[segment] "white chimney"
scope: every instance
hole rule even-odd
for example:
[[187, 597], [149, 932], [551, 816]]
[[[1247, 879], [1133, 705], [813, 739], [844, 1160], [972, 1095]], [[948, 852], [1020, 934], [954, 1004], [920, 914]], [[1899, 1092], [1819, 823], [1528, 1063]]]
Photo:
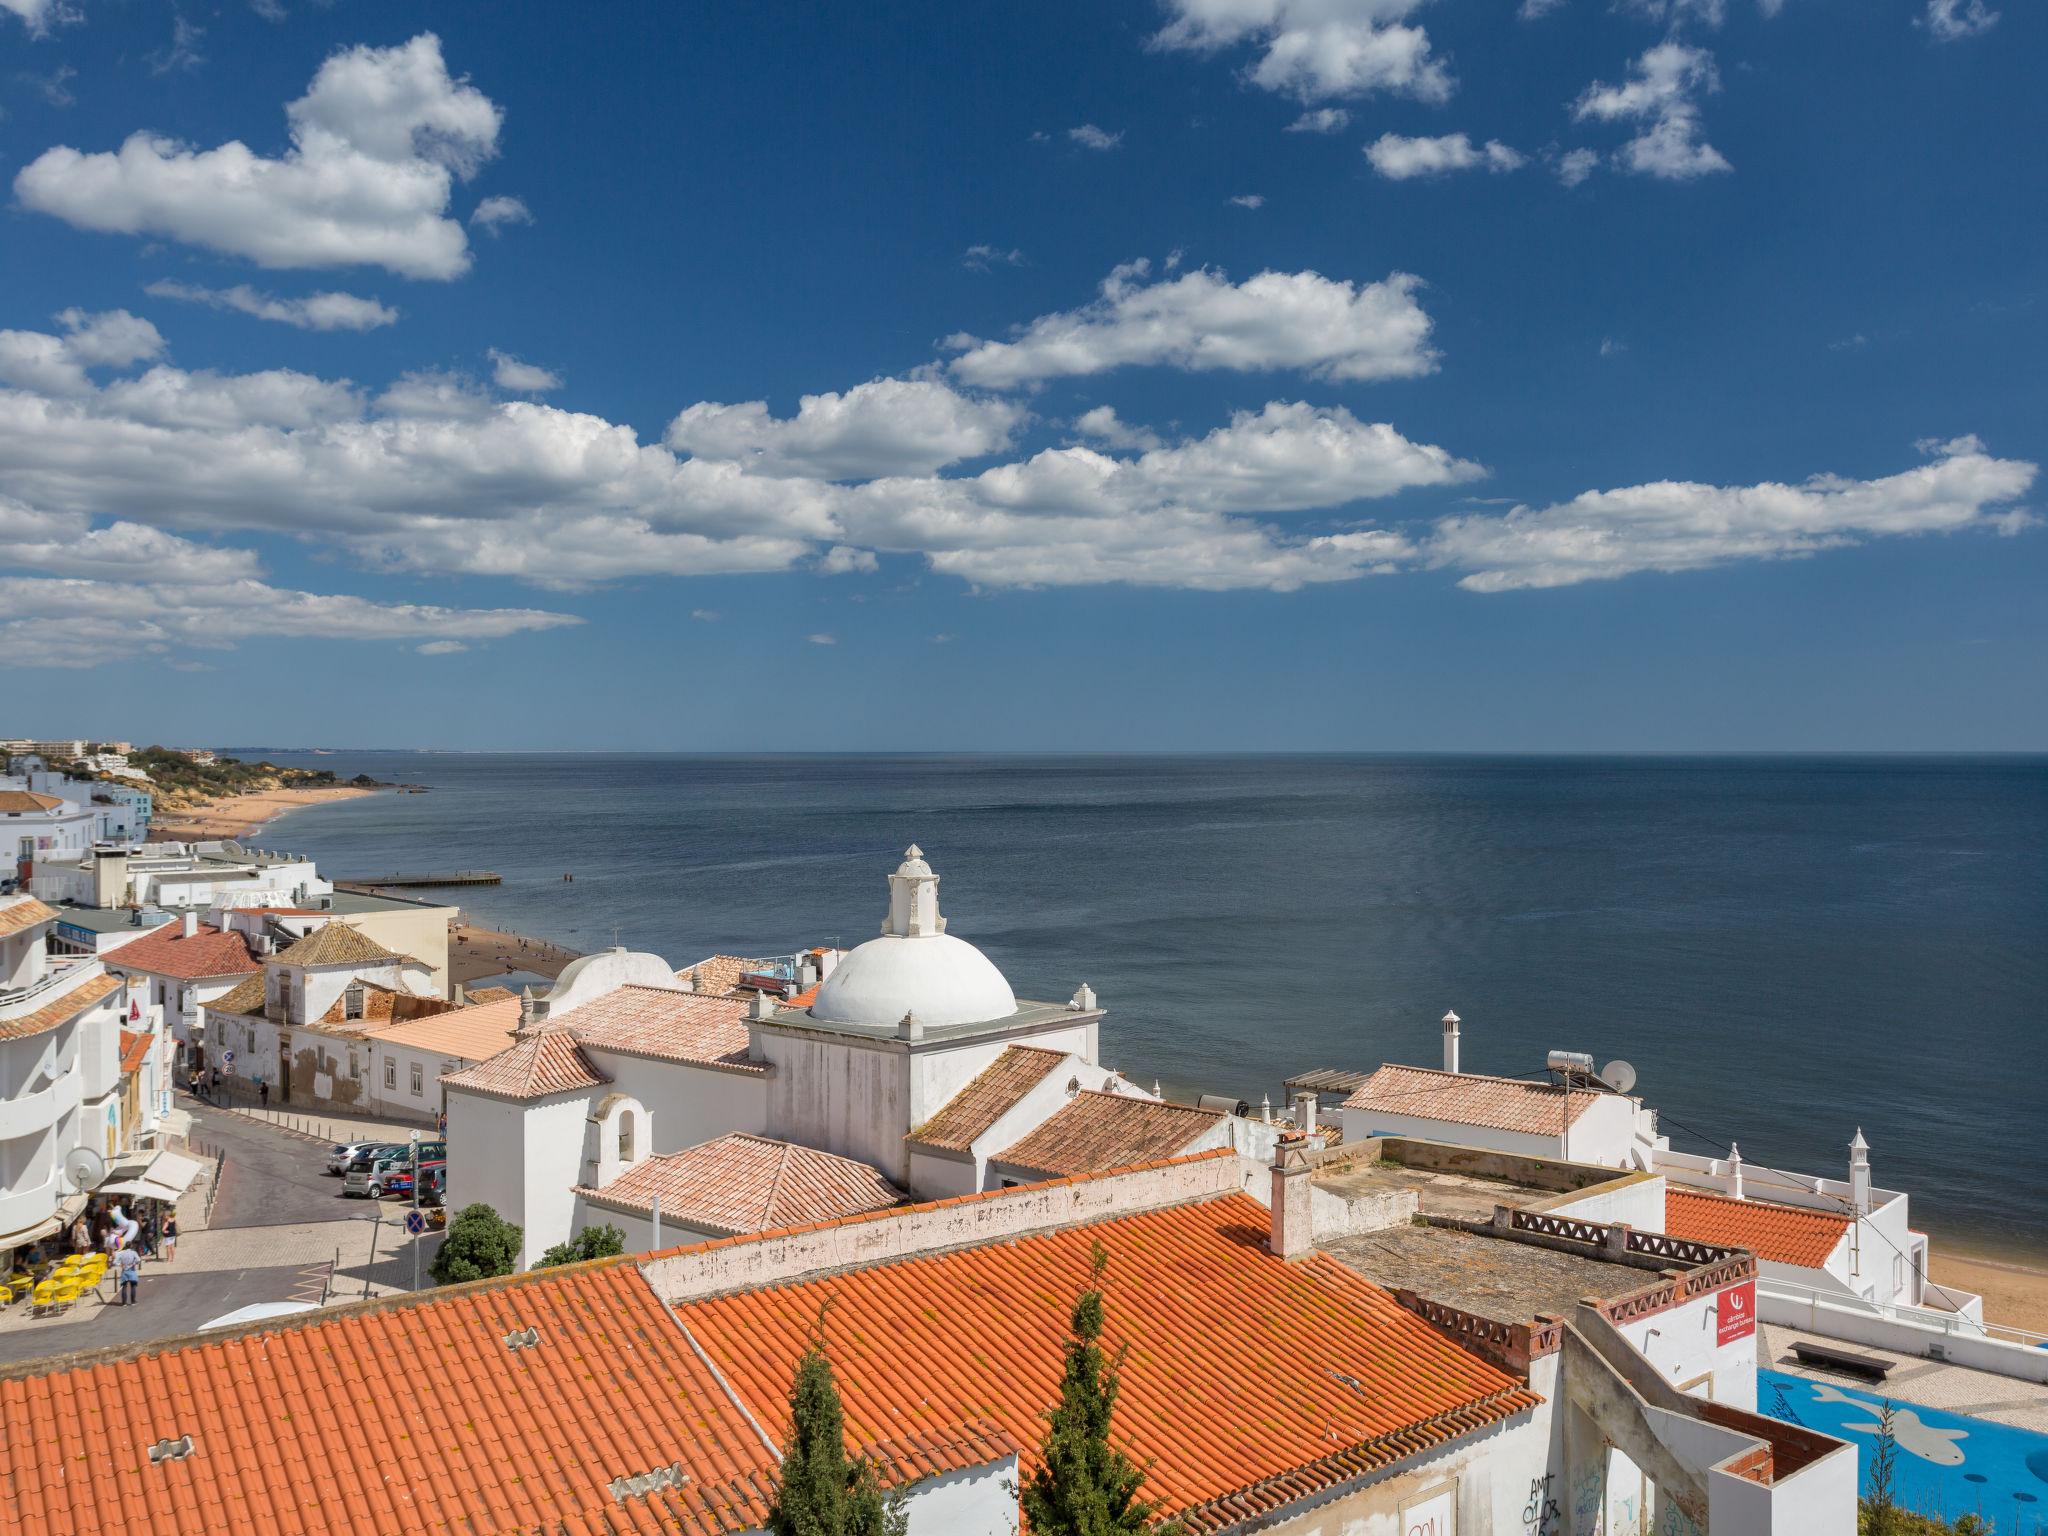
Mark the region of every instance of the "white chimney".
[[1318, 1098], [1314, 1092], [1304, 1092], [1297, 1095], [1297, 1102], [1300, 1107], [1300, 1127], [1304, 1135], [1312, 1137], [1317, 1133], [1317, 1120]]
[[1460, 1071], [1460, 1039], [1459, 1028], [1461, 1021], [1455, 1011], [1447, 1011], [1442, 1020], [1443, 1038], [1443, 1071], [1457, 1075]]
[[1283, 1135], [1276, 1147], [1276, 1155], [1271, 1174], [1269, 1251], [1284, 1259], [1295, 1259], [1313, 1251], [1312, 1167], [1306, 1138]]
[[1730, 1181], [1729, 1192], [1733, 1199], [1740, 1200], [1744, 1199], [1743, 1166], [1738, 1144], [1731, 1142], [1728, 1164]]
[[1859, 1127], [1850, 1145], [1850, 1181], [1852, 1207], [1858, 1215], [1867, 1214], [1871, 1208], [1871, 1191], [1868, 1146]]
[[197, 936], [198, 917], [195, 911], [188, 909], [182, 914], [181, 937], [190, 938]]

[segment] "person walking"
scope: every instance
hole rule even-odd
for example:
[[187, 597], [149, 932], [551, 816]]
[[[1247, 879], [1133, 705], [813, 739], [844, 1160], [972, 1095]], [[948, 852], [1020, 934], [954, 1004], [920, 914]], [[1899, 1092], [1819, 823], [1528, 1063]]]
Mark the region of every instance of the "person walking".
[[123, 1246], [115, 1254], [115, 1265], [118, 1283], [118, 1305], [131, 1306], [137, 1303], [142, 1260], [139, 1250], [133, 1246]]
[[72, 1226], [71, 1237], [74, 1252], [81, 1255], [90, 1253], [94, 1247], [94, 1242], [90, 1224], [82, 1212]]
[[258, 1086], [259, 1099], [262, 1107], [267, 1108], [269, 1089], [267, 1078], [259, 1079]]
[[164, 1215], [160, 1235], [160, 1257], [163, 1262], [170, 1262], [174, 1260], [178, 1231], [177, 1213], [175, 1207], [168, 1207]]
[[221, 1085], [221, 1074], [220, 1069], [217, 1065], [211, 1068], [210, 1077], [210, 1099], [217, 1101]]

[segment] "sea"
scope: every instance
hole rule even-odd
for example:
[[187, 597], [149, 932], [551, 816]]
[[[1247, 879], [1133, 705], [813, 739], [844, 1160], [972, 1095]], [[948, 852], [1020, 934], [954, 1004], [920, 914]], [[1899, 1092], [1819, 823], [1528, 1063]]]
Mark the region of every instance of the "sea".
[[886, 877], [912, 842], [938, 871], [949, 931], [982, 947], [1023, 997], [1064, 1001], [1085, 981], [1107, 1009], [1102, 1058], [1142, 1084], [1280, 1103], [1283, 1079], [1309, 1068], [1441, 1063], [1440, 1016], [1460, 1014], [1467, 1070], [1540, 1075], [1553, 1048], [1627, 1062], [1675, 1148], [1842, 1178], [1857, 1129], [1870, 1142], [1874, 1183], [1912, 1192], [1914, 1225], [1985, 1255], [2048, 1261], [2048, 757], [765, 756], [549, 755], [241, 749], [238, 754], [427, 787], [295, 810], [251, 840], [313, 855], [332, 878], [486, 867], [504, 884], [442, 893], [482, 921], [587, 951], [618, 943], [684, 964], [715, 952], [767, 955], [874, 936], [887, 909]]

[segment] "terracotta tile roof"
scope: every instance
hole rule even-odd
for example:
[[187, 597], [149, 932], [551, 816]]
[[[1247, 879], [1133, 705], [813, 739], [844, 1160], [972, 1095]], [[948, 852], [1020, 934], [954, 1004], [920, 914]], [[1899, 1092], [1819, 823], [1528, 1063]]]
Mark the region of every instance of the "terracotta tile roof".
[[570, 1029], [583, 1044], [620, 1053], [764, 1074], [768, 1064], [748, 1059], [749, 1034], [744, 1022], [745, 1004], [737, 998], [714, 997], [639, 985], [625, 985], [549, 1018], [550, 1025]]
[[557, 1093], [599, 1086], [611, 1081], [591, 1063], [568, 1030], [548, 1024], [495, 1056], [439, 1079], [444, 1084], [515, 1102], [536, 1099]]
[[[606, 1263], [460, 1288], [409, 1304], [368, 1303], [300, 1325], [148, 1347], [116, 1362], [0, 1381], [0, 1478], [9, 1529], [111, 1536], [140, 1531], [262, 1536], [443, 1536], [448, 1532], [708, 1533], [759, 1528], [775, 1458], [631, 1264]], [[681, 1463], [684, 1486], [616, 1497], [611, 1483]], [[150, 1448], [191, 1434], [191, 1456], [153, 1463]], [[532, 1345], [511, 1350], [506, 1335], [537, 1330]]]
[[258, 971], [240, 982], [228, 991], [204, 1004], [204, 1008], [226, 1014], [249, 1016], [263, 1016], [266, 997], [266, 982], [264, 972]]
[[663, 1219], [707, 1231], [734, 1235], [832, 1221], [851, 1214], [888, 1208], [904, 1203], [908, 1197], [868, 1164], [798, 1145], [745, 1133], [733, 1133], [672, 1154], [648, 1158], [599, 1190], [581, 1186], [577, 1192], [611, 1206], [646, 1215], [659, 1195]]
[[139, 970], [175, 979], [192, 979], [244, 975], [261, 971], [261, 964], [250, 950], [247, 938], [240, 930], [223, 931], [211, 925], [200, 924], [192, 937], [184, 937], [181, 924], [173, 921], [121, 946], [107, 957], [108, 966], [127, 971]]
[[744, 957], [720, 954], [706, 957], [693, 965], [681, 968], [675, 973], [679, 982], [695, 976], [698, 994], [708, 996], [729, 996], [734, 992], [742, 975], [746, 973], [752, 962]]
[[1045, 1048], [1013, 1045], [1005, 1049], [990, 1065], [953, 1095], [934, 1115], [907, 1135], [910, 1142], [963, 1152], [1065, 1058], [1065, 1052]]
[[500, 985], [466, 989], [465, 996], [470, 1004], [482, 1004], [516, 998], [518, 994], [511, 989]]
[[125, 1077], [139, 1070], [147, 1059], [153, 1042], [153, 1036], [147, 1033], [131, 1031], [125, 1028], [120, 1030], [120, 1071]]
[[[1151, 1464], [1145, 1491], [1197, 1533], [1235, 1525], [1531, 1408], [1541, 1401], [1514, 1378], [1460, 1348], [1340, 1262], [1320, 1253], [1289, 1263], [1267, 1252], [1268, 1213], [1248, 1196], [1236, 1195], [680, 1305], [677, 1315], [758, 1415], [784, 1402], [795, 1363], [828, 1297], [827, 1342], [842, 1391], [850, 1440], [859, 1442], [937, 1432], [966, 1418], [988, 1417], [1025, 1447], [1023, 1475], [1028, 1477], [1058, 1385], [1072, 1302], [1088, 1281], [1090, 1248], [1099, 1240], [1108, 1254], [1106, 1344], [1127, 1349], [1114, 1435], [1138, 1462]], [[1193, 1404], [1227, 1405], [1227, 1411], [1191, 1412]]]
[[36, 898], [24, 896], [0, 906], [0, 937], [10, 936], [37, 924], [54, 919], [58, 916], [57, 912]]
[[509, 1048], [519, 1021], [520, 1003], [516, 995], [507, 994], [504, 998], [451, 1009], [430, 1016], [384, 1024], [364, 1031], [366, 1038], [480, 1063]]
[[103, 974], [57, 996], [33, 1011], [0, 1020], [0, 1039], [21, 1039], [45, 1033], [70, 1021], [123, 985], [122, 978]]
[[[1557, 1134], [1563, 1119], [1565, 1089], [1549, 1083], [1389, 1064], [1381, 1066], [1342, 1106], [1346, 1109], [1366, 1110], [1534, 1134]], [[1575, 1124], [1603, 1095], [1591, 1089], [1570, 1089], [1569, 1118]]]
[[1085, 1089], [1019, 1141], [993, 1155], [992, 1161], [1054, 1177], [1086, 1174], [1177, 1155], [1221, 1120], [1219, 1112]]
[[328, 921], [272, 958], [278, 963], [296, 966], [318, 966], [399, 961], [404, 958], [346, 924], [338, 921]]
[[0, 814], [16, 814], [51, 811], [65, 804], [62, 799], [37, 792], [11, 789], [0, 789]]
[[1665, 1199], [1665, 1232], [1684, 1239], [1749, 1249], [1761, 1260], [1816, 1269], [1822, 1267], [1851, 1226], [1851, 1217], [1761, 1201], [1743, 1200], [1667, 1185]]

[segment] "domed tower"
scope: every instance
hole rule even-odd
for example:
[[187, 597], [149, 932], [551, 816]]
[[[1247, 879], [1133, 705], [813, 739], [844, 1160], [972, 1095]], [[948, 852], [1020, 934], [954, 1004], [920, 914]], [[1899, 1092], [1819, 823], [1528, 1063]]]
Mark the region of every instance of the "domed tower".
[[1018, 1002], [1001, 972], [974, 946], [948, 934], [938, 903], [939, 879], [914, 844], [889, 879], [890, 903], [880, 936], [857, 947], [840, 962], [821, 985], [809, 1011], [811, 1018], [829, 1023], [894, 1028], [908, 1019], [925, 1029], [991, 1022], [1016, 1014]]

